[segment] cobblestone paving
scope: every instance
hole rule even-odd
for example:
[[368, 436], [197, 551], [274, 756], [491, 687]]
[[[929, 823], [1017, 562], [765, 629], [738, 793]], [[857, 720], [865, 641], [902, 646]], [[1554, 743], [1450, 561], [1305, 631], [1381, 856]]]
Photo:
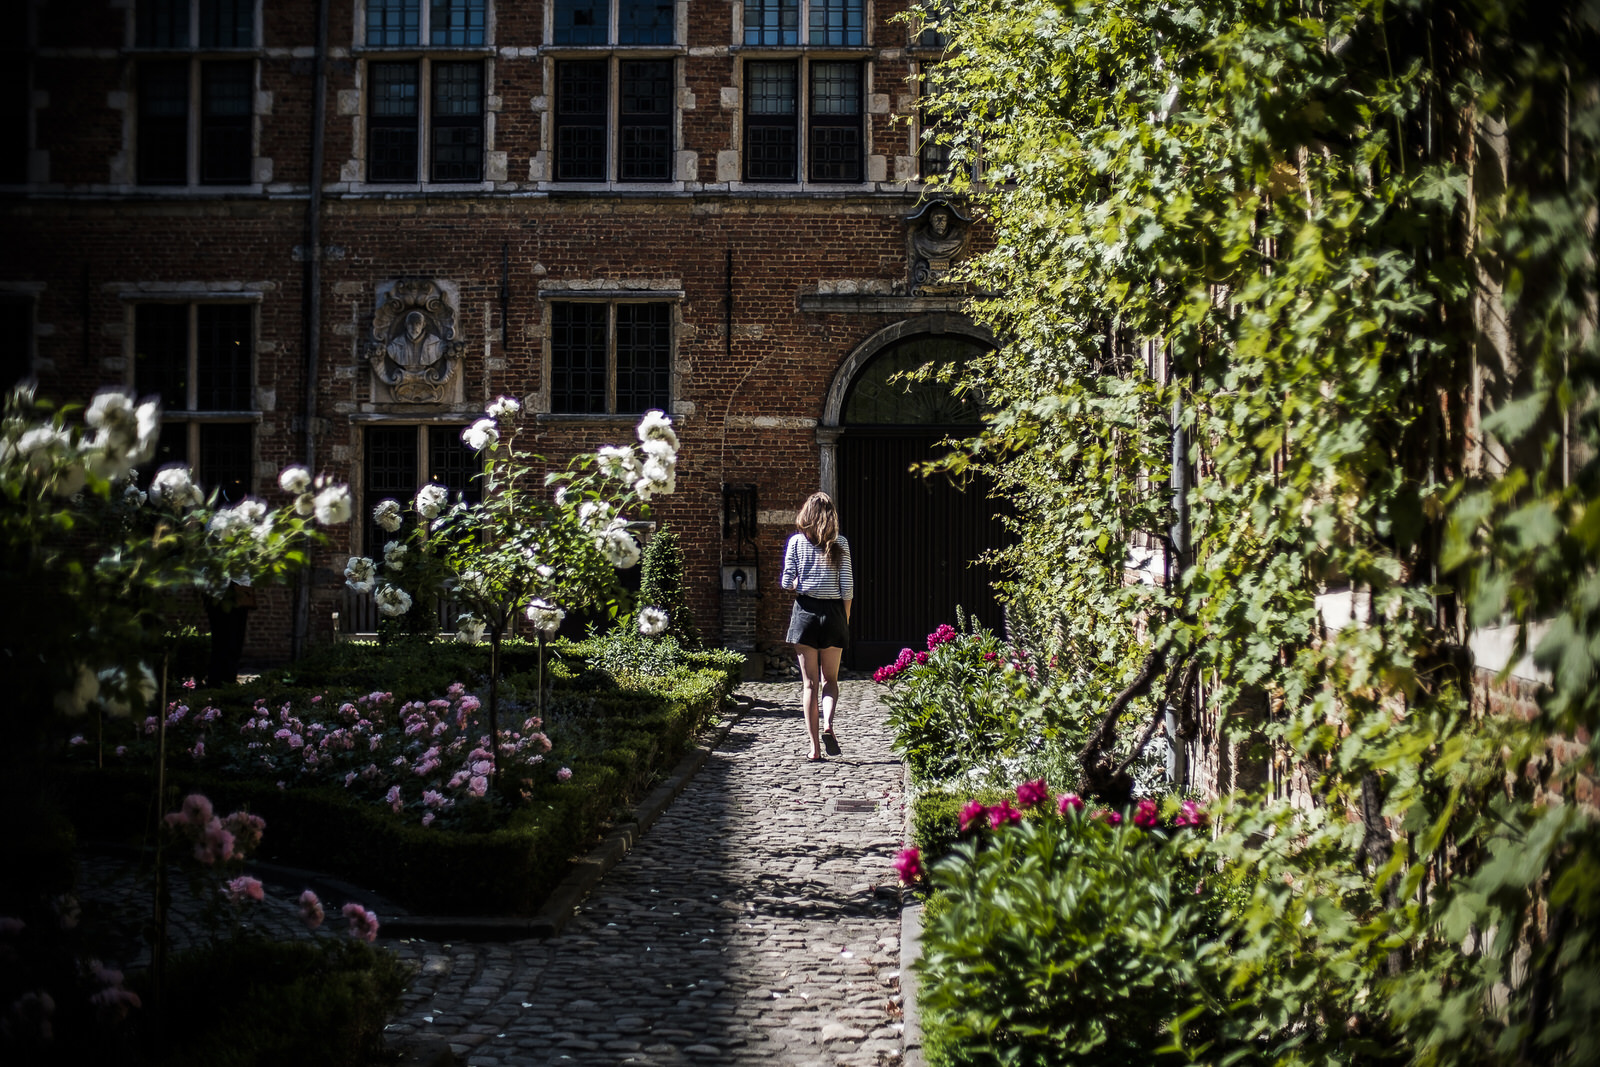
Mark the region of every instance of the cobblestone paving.
[[796, 1067], [892, 1064], [902, 1055], [898, 1013], [899, 897], [892, 865], [902, 831], [901, 765], [892, 753], [871, 682], [845, 681], [835, 722], [844, 755], [808, 764], [796, 683], [747, 683], [739, 692], [753, 701], [691, 783], [621, 863], [608, 874], [558, 938], [498, 944], [388, 942], [421, 969], [389, 1031], [394, 1040], [443, 1036], [467, 1065], [721, 1064]]

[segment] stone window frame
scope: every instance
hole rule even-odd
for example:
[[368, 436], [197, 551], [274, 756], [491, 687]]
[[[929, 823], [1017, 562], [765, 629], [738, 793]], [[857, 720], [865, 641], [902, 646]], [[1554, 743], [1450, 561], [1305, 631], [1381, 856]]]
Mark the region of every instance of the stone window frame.
[[[497, 0], [485, 0], [483, 42], [466, 44], [431, 44], [431, 0], [420, 0], [418, 43], [393, 44], [367, 43], [367, 0], [355, 0], [351, 9], [352, 56], [356, 61], [355, 88], [340, 91], [339, 114], [353, 117], [354, 145], [343, 178], [354, 192], [485, 192], [504, 179], [504, 152], [495, 152], [497, 115], [501, 107], [496, 88], [498, 50], [496, 46]], [[373, 128], [385, 124], [374, 121], [372, 64], [408, 64], [416, 65], [416, 176], [412, 179], [375, 179], [371, 176]], [[434, 116], [435, 66], [444, 63], [476, 63], [481, 65], [478, 128], [480, 132], [479, 173], [476, 179], [435, 178], [435, 135], [439, 129], [450, 126], [472, 125]]]
[[[261, 118], [268, 109], [262, 92], [260, 59], [264, 54], [262, 0], [245, 0], [250, 10], [249, 44], [202, 43], [203, 14], [210, 0], [180, 0], [174, 6], [187, 10], [187, 28], [181, 41], [149, 41], [142, 16], [151, 6], [138, 0], [128, 8], [125, 32], [126, 53], [133, 61], [128, 65], [127, 84], [130, 103], [126, 128], [131, 185], [155, 193], [189, 194], [215, 192], [261, 191], [270, 165], [260, 158]], [[148, 180], [141, 156], [148, 143], [141, 127], [152, 118], [144, 113], [145, 77], [160, 64], [185, 67], [183, 151], [185, 155], [182, 180]], [[225, 116], [207, 115], [207, 104], [219, 97], [208, 93], [207, 74], [226, 64], [249, 65], [246, 94], [249, 109], [242, 124]], [[209, 122], [214, 136], [243, 124], [248, 142], [240, 178], [207, 179], [204, 172]]]
[[[617, 411], [617, 306], [625, 304], [664, 304], [668, 306], [667, 395], [651, 406], [671, 414], [679, 394], [680, 352], [685, 330], [682, 314], [685, 295], [682, 289], [612, 289], [551, 288], [540, 290], [537, 295], [540, 302], [541, 375], [536, 414], [542, 419], [626, 422], [630, 427], [643, 412]], [[607, 399], [605, 412], [559, 412], [554, 410], [555, 357], [552, 323], [552, 305], [561, 303], [603, 305], [607, 307], [606, 348]]]
[[[192, 469], [203, 490], [209, 493], [214, 487], [203, 474], [206, 430], [212, 427], [244, 426], [249, 428], [248, 459], [244, 468], [242, 497], [256, 493], [260, 483], [260, 428], [264, 417], [259, 388], [262, 298], [260, 292], [233, 289], [164, 292], [160, 290], [138, 290], [121, 294], [124, 319], [125, 384], [139, 393], [137, 358], [139, 308], [156, 305], [182, 307], [187, 310], [185, 349], [187, 385], [184, 408], [162, 408], [163, 442], [180, 427], [184, 443], [183, 455], [154, 460], [145, 477], [164, 464], [183, 461]], [[200, 311], [201, 307], [238, 306], [249, 308], [249, 337], [245, 388], [250, 406], [242, 409], [213, 409], [199, 406], [198, 366], [200, 341]]]
[[[545, 93], [535, 103], [543, 115], [540, 150], [534, 169], [539, 188], [553, 192], [598, 192], [621, 191], [660, 192], [682, 191], [685, 182], [697, 180], [698, 154], [683, 147], [682, 112], [694, 106], [687, 89], [685, 63], [689, 0], [673, 0], [674, 18], [671, 43], [619, 44], [618, 0], [608, 0], [607, 42], [603, 44], [555, 43], [556, 3], [545, 4], [544, 39], [547, 43], [539, 49]], [[604, 137], [606, 156], [603, 179], [560, 179], [559, 131], [566, 124], [558, 117], [560, 64], [586, 61], [606, 62]], [[672, 62], [669, 113], [665, 122], [647, 121], [629, 122], [622, 112], [622, 63], [635, 60]], [[622, 141], [625, 129], [632, 126], [664, 125], [668, 132], [668, 176], [664, 178], [622, 178]]]

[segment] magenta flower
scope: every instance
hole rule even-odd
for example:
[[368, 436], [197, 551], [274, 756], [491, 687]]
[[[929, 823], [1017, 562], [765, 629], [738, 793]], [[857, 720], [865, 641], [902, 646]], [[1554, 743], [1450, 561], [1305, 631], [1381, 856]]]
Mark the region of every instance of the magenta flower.
[[1120, 825], [1123, 820], [1122, 815], [1118, 812], [1107, 809], [1097, 814], [1103, 816], [1108, 825], [1115, 826]]
[[1017, 786], [1016, 793], [1019, 804], [1024, 807], [1032, 807], [1048, 803], [1050, 796], [1045, 780], [1041, 778], [1023, 782]]
[[997, 829], [1006, 824], [1021, 822], [1022, 813], [1011, 807], [1010, 800], [1002, 799], [1000, 803], [989, 808], [988, 813], [991, 829]]
[[899, 852], [894, 862], [894, 866], [901, 882], [910, 883], [922, 877], [923, 873], [919, 850], [914, 847], [908, 847]]
[[915, 662], [919, 665], [925, 665], [928, 661], [928, 653], [919, 651], [915, 655]]
[[324, 910], [316, 894], [312, 890], [306, 889], [297, 900], [301, 919], [306, 926], [308, 930], [314, 930], [320, 926], [324, 920]]
[[1076, 793], [1069, 792], [1059, 797], [1058, 812], [1064, 816], [1070, 812], [1081, 812], [1085, 806], [1082, 800]]
[[359, 904], [354, 902], [345, 904], [340, 913], [347, 919], [349, 935], [371, 942], [376, 940], [379, 927], [379, 922], [376, 915]]
[[1206, 814], [1193, 799], [1182, 802], [1178, 816], [1174, 819], [1174, 826], [1183, 827], [1187, 826], [1200, 827], [1205, 825], [1207, 818]]
[[948, 624], [940, 624], [927, 638], [927, 647], [930, 652], [940, 645], [954, 640], [958, 635], [954, 628]]
[[1138, 802], [1133, 818], [1134, 825], [1143, 829], [1151, 829], [1159, 824], [1160, 819], [1158, 806], [1153, 800], [1143, 799]]
[[984, 819], [987, 814], [986, 806], [975, 798], [963, 806], [960, 812], [959, 831], [965, 833], [976, 823]]
[[258, 901], [263, 900], [263, 889], [262, 884], [258, 879], [248, 876], [241, 876], [227, 881], [228, 897], [231, 903], [238, 904], [247, 899]]

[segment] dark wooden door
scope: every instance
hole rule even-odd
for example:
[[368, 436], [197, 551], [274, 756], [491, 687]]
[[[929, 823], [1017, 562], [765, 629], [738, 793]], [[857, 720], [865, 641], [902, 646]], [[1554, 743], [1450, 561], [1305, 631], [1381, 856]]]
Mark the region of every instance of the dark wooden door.
[[843, 529], [852, 547], [856, 590], [852, 621], [852, 643], [844, 658], [847, 666], [864, 671], [892, 661], [902, 647], [924, 650], [926, 636], [942, 622], [954, 624], [957, 605], [997, 633], [1003, 628], [1001, 610], [990, 584], [997, 577], [993, 569], [974, 562], [988, 550], [1005, 544], [1006, 533], [998, 515], [1000, 503], [989, 498], [987, 481], [974, 477], [960, 490], [944, 476], [922, 477], [909, 469], [941, 453], [937, 443], [948, 435], [950, 429], [904, 425], [889, 427], [847, 428], [839, 438], [837, 496]]

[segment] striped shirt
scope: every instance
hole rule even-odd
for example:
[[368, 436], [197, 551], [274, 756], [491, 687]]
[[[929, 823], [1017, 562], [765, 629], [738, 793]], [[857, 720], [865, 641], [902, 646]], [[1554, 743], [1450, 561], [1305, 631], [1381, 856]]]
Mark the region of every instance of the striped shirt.
[[805, 535], [797, 532], [788, 540], [780, 584], [782, 588], [820, 599], [853, 600], [853, 572], [849, 543], [843, 535], [837, 536], [837, 542], [842, 550], [842, 560], [839, 568], [832, 567], [824, 553], [809, 541]]

